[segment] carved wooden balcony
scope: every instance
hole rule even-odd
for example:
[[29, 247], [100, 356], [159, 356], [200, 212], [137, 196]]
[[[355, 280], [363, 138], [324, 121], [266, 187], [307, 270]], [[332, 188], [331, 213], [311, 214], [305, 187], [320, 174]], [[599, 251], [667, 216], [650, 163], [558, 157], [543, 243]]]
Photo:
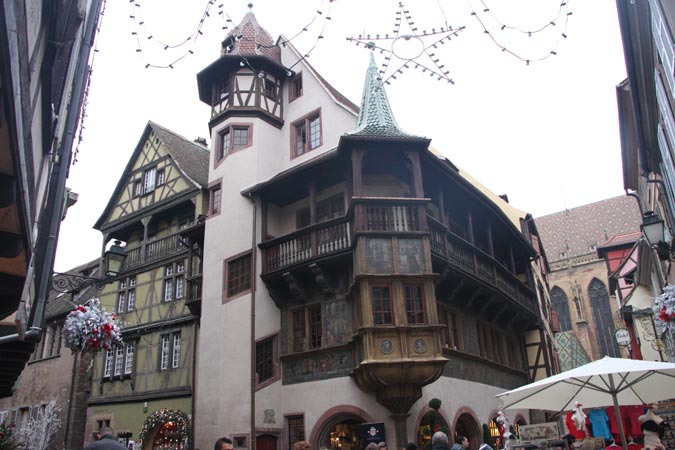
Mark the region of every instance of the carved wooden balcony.
[[450, 231], [443, 225], [431, 218], [428, 219], [431, 240], [430, 245], [433, 256], [439, 257], [454, 270], [475, 277], [486, 285], [498, 291], [512, 302], [529, 311], [535, 311], [537, 307], [536, 294], [514, 274], [502, 265], [499, 261], [465, 240]]
[[126, 256], [123, 271], [130, 270], [134, 268], [178, 254], [187, 250], [182, 241], [180, 234], [177, 233], [166, 237], [147, 242], [135, 248], [125, 250]]
[[357, 233], [393, 233], [422, 232], [424, 205], [429, 199], [389, 198], [367, 198], [362, 197], [353, 199], [350, 208], [345, 216], [305, 227], [280, 237], [262, 243], [258, 246], [263, 250], [263, 275], [278, 271], [319, 258], [351, 250], [353, 237]]

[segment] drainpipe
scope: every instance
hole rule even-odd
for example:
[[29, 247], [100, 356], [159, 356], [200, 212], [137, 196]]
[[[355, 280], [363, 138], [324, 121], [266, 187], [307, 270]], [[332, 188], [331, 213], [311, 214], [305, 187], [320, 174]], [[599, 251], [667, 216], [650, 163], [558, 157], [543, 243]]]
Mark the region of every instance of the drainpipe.
[[255, 306], [256, 298], [257, 262], [256, 234], [257, 228], [257, 205], [256, 200], [252, 198], [252, 194], [248, 193], [248, 198], [252, 203], [253, 210], [252, 219], [252, 228], [251, 241], [252, 259], [251, 263], [252, 267], [251, 288], [250, 317], [250, 401], [250, 450], [256, 450], [255, 414], [256, 412], [255, 406], [256, 378], [256, 366], [255, 321], [256, 310]]

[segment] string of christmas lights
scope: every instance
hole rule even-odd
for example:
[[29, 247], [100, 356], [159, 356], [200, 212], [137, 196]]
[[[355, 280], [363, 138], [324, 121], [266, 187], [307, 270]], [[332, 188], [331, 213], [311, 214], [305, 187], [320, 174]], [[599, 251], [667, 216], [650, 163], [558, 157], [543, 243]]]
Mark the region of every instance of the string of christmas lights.
[[[379, 71], [380, 75], [379, 79], [386, 84], [391, 84], [391, 80], [397, 79], [397, 75], [408, 69], [421, 69], [423, 73], [429, 72], [430, 76], [454, 84], [449, 71], [445, 67], [436, 51], [439, 46], [449, 42], [462, 31], [465, 27], [454, 28], [447, 25], [447, 19], [444, 26], [439, 28], [431, 28], [431, 31], [424, 30], [420, 32], [418, 27], [415, 23], [409, 11], [401, 1], [396, 15], [392, 35], [387, 34], [368, 34], [360, 35], [356, 38], [348, 36], [347, 40], [372, 51], [379, 50], [381, 54], [386, 54], [382, 67]], [[409, 34], [401, 34], [401, 27], [403, 19], [410, 30]], [[399, 66], [390, 71], [390, 64], [396, 59]], [[389, 43], [390, 49], [378, 44], [379, 41]], [[427, 44], [424, 39], [435, 39]], [[397, 44], [405, 46], [397, 50]], [[411, 53], [406, 54], [406, 50]]]
[[503, 52], [507, 53], [529, 65], [530, 63], [543, 61], [552, 56], [557, 55], [557, 47], [561, 40], [567, 38], [567, 27], [572, 13], [569, 9], [569, 0], [564, 0], [560, 2], [557, 15], [551, 20], [546, 21], [543, 25], [532, 29], [524, 29], [517, 26], [508, 25], [495, 18], [490, 9], [483, 0], [479, 0], [483, 7], [481, 12], [490, 17], [496, 24], [500, 31], [516, 31], [529, 37], [542, 32], [552, 27], [558, 26], [558, 23], [563, 22], [563, 30], [555, 41], [551, 49], [545, 55], [538, 57], [526, 57], [512, 49], [501, 43], [495, 35], [496, 33], [491, 32], [483, 19], [479, 16], [479, 12], [471, 4], [469, 0], [466, 1], [471, 10], [471, 14], [483, 29], [483, 31], [498, 48]]
[[103, 0], [99, 14], [99, 18], [93, 44], [93, 51], [90, 56], [88, 71], [85, 85], [79, 119], [77, 135], [78, 135], [75, 147], [73, 151], [71, 165], [75, 165], [78, 161], [78, 157], [80, 149], [80, 145], [84, 138], [84, 131], [85, 127], [84, 122], [87, 116], [87, 111], [91, 80], [93, 72], [94, 63], [96, 55], [99, 51], [98, 47], [98, 43], [106, 7], [106, 0]]
[[[134, 25], [134, 30], [132, 33], [136, 40], [137, 45], [136, 52], [141, 54], [145, 64], [145, 68], [168, 68], [173, 69], [175, 64], [187, 57], [195, 53], [195, 47], [199, 37], [205, 33], [203, 31], [205, 23], [212, 15], [212, 10], [215, 6], [216, 0], [208, 0], [204, 8], [195, 30], [183, 38], [179, 39], [174, 43], [170, 43], [162, 39], [156, 38], [153, 32], [150, 30], [146, 20], [143, 15], [143, 8], [140, 0], [130, 0], [130, 4], [132, 9], [129, 16], [132, 20]], [[150, 41], [154, 43], [165, 51], [170, 50], [178, 50], [187, 47], [187, 49], [177, 56], [172, 59], [170, 63], [160, 64], [145, 61], [143, 54], [142, 42]], [[221, 16], [224, 20], [223, 3], [217, 4], [218, 12], [215, 16]], [[223, 31], [229, 28], [225, 23], [222, 27]]]
[[[219, 16], [223, 21], [221, 30], [228, 30], [234, 22], [227, 12], [223, 8], [224, 4], [220, 1], [216, 6], [216, 0], [208, 0], [204, 8], [195, 30], [186, 36], [173, 42], [169, 42], [156, 37], [149, 27], [148, 22], [143, 15], [143, 8], [140, 0], [130, 0], [131, 10], [129, 17], [133, 21], [134, 29], [132, 33], [136, 40], [136, 52], [140, 53], [146, 68], [173, 69], [176, 64], [197, 51], [196, 46], [199, 36], [203, 35], [206, 22], [212, 17]], [[324, 14], [322, 10], [317, 10], [309, 22], [290, 38], [284, 40], [279, 43], [283, 45], [294, 40], [304, 33], [309, 32], [311, 27], [320, 17], [324, 17], [323, 26], [313, 47], [304, 55], [303, 59], [308, 57], [318, 44], [318, 41], [324, 38], [324, 32], [326, 28], [326, 24], [330, 19], [330, 7], [334, 0], [329, 0], [328, 14]], [[159, 63], [146, 60], [144, 46], [145, 42], [152, 42], [165, 51], [176, 50], [186, 48], [186, 50], [174, 57], [167, 63]], [[250, 65], [247, 60], [245, 65]], [[249, 8], [254, 7], [250, 3]]]

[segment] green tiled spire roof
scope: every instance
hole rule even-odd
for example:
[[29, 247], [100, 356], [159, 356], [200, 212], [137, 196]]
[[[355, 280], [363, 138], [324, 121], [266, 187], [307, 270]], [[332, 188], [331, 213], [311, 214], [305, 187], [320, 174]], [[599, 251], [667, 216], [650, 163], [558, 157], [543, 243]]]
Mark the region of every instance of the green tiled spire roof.
[[390, 137], [405, 137], [412, 138], [417, 137], [403, 131], [396, 122], [384, 88], [383, 82], [379, 78], [378, 69], [372, 52], [370, 58], [370, 64], [367, 71], [364, 86], [359, 116], [356, 130], [348, 134], [359, 136]]

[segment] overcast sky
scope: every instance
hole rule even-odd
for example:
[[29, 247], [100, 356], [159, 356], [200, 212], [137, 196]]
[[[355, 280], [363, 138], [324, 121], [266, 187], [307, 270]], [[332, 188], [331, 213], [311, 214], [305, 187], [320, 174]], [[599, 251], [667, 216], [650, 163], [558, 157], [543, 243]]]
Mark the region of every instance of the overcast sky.
[[[386, 89], [398, 123], [406, 131], [431, 138], [433, 146], [497, 194], [507, 193], [512, 204], [536, 217], [623, 194], [615, 86], [626, 77], [615, 3], [611, 0], [570, 0], [559, 18], [560, 0], [415, 0], [405, 5], [419, 31], [462, 26], [467, 27], [455, 38], [436, 49], [436, 55], [455, 82], [453, 86], [412, 68], [397, 76]], [[247, 1], [216, 0], [197, 38], [174, 50], [165, 46], [177, 44], [196, 31], [208, 1], [162, 0], [108, 1], [97, 40], [87, 111], [76, 164], [71, 169], [67, 185], [80, 195], [78, 203], [69, 210], [61, 228], [55, 270], [66, 270], [100, 256], [102, 235], [92, 228], [104, 209], [149, 119], [190, 139], [208, 136], [209, 107], [198, 100], [196, 74], [218, 58], [228, 16], [237, 25], [248, 10]], [[303, 53], [310, 51], [308, 61], [335, 87], [358, 104], [369, 58], [368, 51], [345, 40], [349, 36], [393, 34], [398, 0], [256, 0], [253, 9], [260, 24], [276, 38], [281, 34], [288, 38], [298, 35], [292, 42]], [[543, 61], [527, 64], [496, 45], [490, 38], [526, 59], [533, 60], [557, 52]], [[168, 69], [146, 68], [146, 64], [166, 66], [189, 50], [193, 52]], [[518, 27], [526, 31], [538, 29], [552, 21], [556, 24], [530, 36], [508, 27]], [[384, 54], [374, 53], [379, 64], [384, 62]], [[478, 19], [492, 32], [486, 35]], [[402, 26], [401, 35], [412, 31]], [[300, 31], [314, 19], [305, 33]]]

